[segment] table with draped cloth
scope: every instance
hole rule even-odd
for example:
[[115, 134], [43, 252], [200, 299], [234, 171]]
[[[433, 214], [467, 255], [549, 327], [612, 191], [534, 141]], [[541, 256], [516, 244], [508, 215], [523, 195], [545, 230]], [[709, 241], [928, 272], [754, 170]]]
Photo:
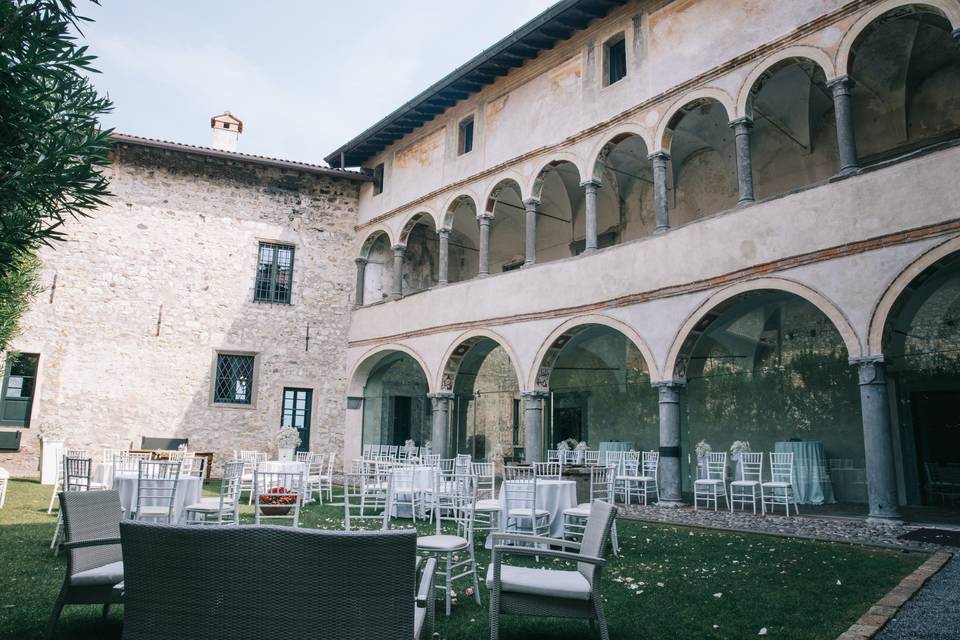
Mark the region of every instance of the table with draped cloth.
[[600, 464], [606, 464], [606, 452], [626, 452], [634, 449], [634, 443], [625, 441], [609, 441], [607, 442], [601, 442], [599, 448], [599, 460]]
[[[540, 478], [536, 480], [537, 485], [536, 494], [536, 509], [549, 511], [549, 537], [559, 538], [562, 536], [563, 524], [562, 512], [566, 509], [577, 506], [576, 482], [572, 480], [557, 480]], [[501, 510], [500, 524], [502, 529], [506, 523], [506, 497], [502, 486], [498, 497]], [[492, 549], [492, 537], [487, 536], [486, 549]]]
[[[798, 503], [818, 505], [836, 503], [822, 443], [818, 441], [787, 441], [775, 443], [775, 453], [793, 453], [794, 471], [794, 491]], [[769, 472], [769, 462], [765, 460], [765, 474]], [[764, 480], [770, 480], [765, 475]]]
[[[402, 498], [401, 504], [397, 504], [395, 494], [397, 490], [396, 481], [389, 483], [389, 492], [387, 498], [388, 508], [390, 512], [390, 517], [412, 518], [412, 512], [409, 502], [411, 498], [409, 490], [425, 499], [434, 488], [434, 477], [439, 467], [418, 465], [413, 468], [413, 487], [400, 487]], [[421, 499], [417, 517], [426, 518], [425, 510], [426, 506]], [[397, 470], [392, 470], [391, 475], [397, 474]]]

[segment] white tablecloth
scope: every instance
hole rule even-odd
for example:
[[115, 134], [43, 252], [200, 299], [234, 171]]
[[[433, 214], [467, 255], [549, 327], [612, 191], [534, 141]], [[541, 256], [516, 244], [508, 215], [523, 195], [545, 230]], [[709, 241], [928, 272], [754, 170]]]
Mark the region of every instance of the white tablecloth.
[[[421, 494], [433, 488], [433, 479], [437, 469], [435, 466], [418, 466], [414, 468], [414, 485], [413, 489], [415, 493]], [[395, 502], [394, 488], [394, 483], [390, 483], [390, 491], [388, 497], [388, 501], [391, 517], [413, 518], [409, 504], [403, 504], [397, 505]], [[422, 507], [418, 515], [423, 515]], [[405, 499], [409, 501], [409, 496], [404, 496]], [[392, 471], [391, 474], [396, 473], [396, 471]]]
[[102, 484], [108, 487], [112, 486], [113, 482], [113, 463], [98, 462], [93, 464], [91, 472], [91, 478], [92, 482]]
[[[181, 475], [178, 480], [174, 501], [172, 522], [177, 523], [184, 521], [184, 508], [188, 505], [199, 502], [202, 492], [202, 478], [195, 476]], [[113, 488], [119, 491], [121, 503], [127, 514], [131, 514], [136, 509], [137, 503], [138, 473], [122, 473], [113, 478]], [[157, 505], [160, 501], [150, 501]]]
[[[550, 512], [549, 521], [550, 525], [549, 536], [558, 538], [562, 536], [563, 523], [562, 512], [566, 509], [577, 506], [576, 482], [572, 480], [561, 480], [537, 479], [536, 508]], [[500, 525], [502, 531], [506, 524], [506, 497], [502, 486], [498, 498], [501, 510]], [[492, 548], [492, 538], [488, 536], [486, 544], [487, 549]]]

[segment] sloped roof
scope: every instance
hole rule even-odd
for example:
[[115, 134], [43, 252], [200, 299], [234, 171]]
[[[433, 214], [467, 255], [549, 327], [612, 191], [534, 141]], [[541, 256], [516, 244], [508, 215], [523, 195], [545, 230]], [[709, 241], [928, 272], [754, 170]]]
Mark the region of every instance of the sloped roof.
[[325, 160], [332, 167], [358, 166], [384, 149], [393, 142], [416, 129], [457, 103], [476, 93], [516, 67], [586, 27], [594, 20], [606, 16], [613, 8], [626, 4], [626, 0], [561, 0], [509, 35], [468, 61], [359, 135], [326, 156]]

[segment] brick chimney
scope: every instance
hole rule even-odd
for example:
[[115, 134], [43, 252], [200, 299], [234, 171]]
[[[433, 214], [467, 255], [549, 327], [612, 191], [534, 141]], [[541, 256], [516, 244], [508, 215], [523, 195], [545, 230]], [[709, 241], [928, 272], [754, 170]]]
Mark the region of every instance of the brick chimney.
[[211, 146], [216, 149], [233, 152], [237, 151], [237, 145], [239, 136], [243, 130], [243, 122], [226, 110], [224, 113], [211, 117], [212, 139]]

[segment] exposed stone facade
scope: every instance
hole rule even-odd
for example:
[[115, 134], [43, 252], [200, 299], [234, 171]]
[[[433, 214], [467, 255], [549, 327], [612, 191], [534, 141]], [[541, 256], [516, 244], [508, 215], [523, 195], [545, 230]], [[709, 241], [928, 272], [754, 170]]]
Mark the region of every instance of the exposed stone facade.
[[[43, 291], [21, 323], [23, 331], [11, 348], [41, 354], [31, 427], [23, 432], [20, 452], [0, 454], [0, 464], [17, 475], [37, 475], [39, 424], [56, 420], [65, 427], [67, 446], [85, 448], [97, 460], [102, 447], [140, 446], [141, 436], [188, 437], [190, 450], [214, 452], [215, 470], [239, 448], [276, 452], [273, 440], [280, 423], [282, 388], [299, 387], [313, 389], [311, 444], [315, 450], [341, 451], [345, 392], [345, 353], [355, 275], [351, 246], [357, 214], [357, 175], [346, 173], [340, 178], [239, 160], [232, 161], [135, 144], [117, 144], [109, 174], [113, 197], [91, 217], [67, 224], [67, 241], [41, 252]], [[253, 303], [259, 241], [295, 245], [291, 304]], [[252, 404], [232, 406], [212, 403], [212, 378], [218, 350], [256, 354]]]

